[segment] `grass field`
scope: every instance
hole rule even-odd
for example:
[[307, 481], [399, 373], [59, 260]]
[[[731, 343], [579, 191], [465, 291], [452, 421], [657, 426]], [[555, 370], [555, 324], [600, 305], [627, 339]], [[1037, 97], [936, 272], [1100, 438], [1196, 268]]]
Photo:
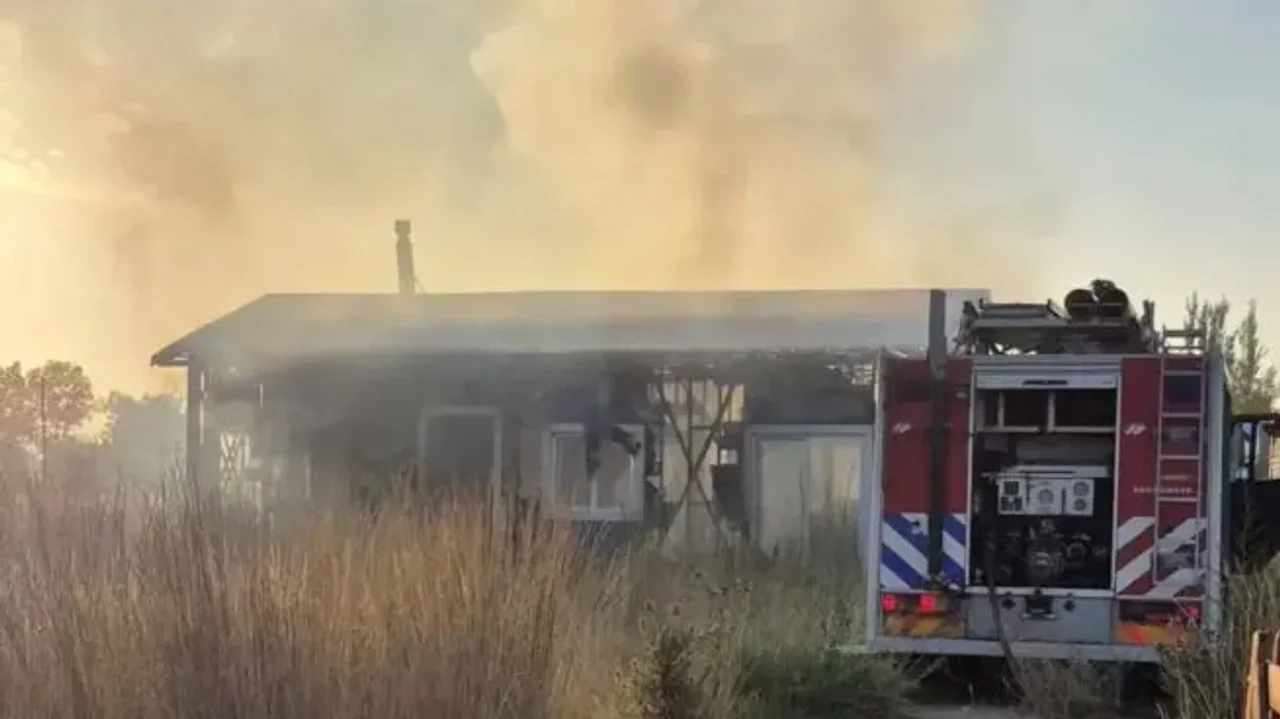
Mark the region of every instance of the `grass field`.
[[[907, 667], [887, 659], [834, 651], [862, 634], [862, 590], [853, 576], [800, 569], [797, 561], [749, 568], [667, 561], [645, 548], [614, 560], [595, 557], [560, 529], [546, 525], [497, 542], [488, 512], [458, 502], [432, 510], [389, 507], [375, 514], [349, 509], [313, 515], [293, 527], [268, 527], [257, 518], [189, 497], [80, 504], [19, 496], [0, 508], [0, 717], [151, 718], [421, 717], [540, 718], [894, 717], [907, 715], [913, 679]], [[1280, 570], [1233, 582], [1227, 636], [1220, 642], [1168, 651], [1164, 667], [1175, 713], [1186, 719], [1223, 719], [1237, 712], [1245, 636], [1255, 627], [1280, 625]], [[1030, 690], [1029, 707], [1044, 717], [1106, 716], [1101, 691], [1087, 667], [1026, 665], [1012, 672]]]
[[595, 558], [554, 527], [531, 530], [518, 542], [494, 540], [488, 513], [460, 504], [433, 511], [388, 508], [377, 515], [351, 510], [325, 513], [290, 529], [267, 526], [212, 503], [186, 499], [130, 505], [125, 499], [81, 505], [45, 501], [9, 503], [5, 511], [0, 559], [0, 712], [5, 717], [143, 718], [194, 717], [477, 717], [548, 718], [902, 715], [909, 681], [889, 661], [831, 651], [859, 631], [861, 592], [843, 577], [792, 571], [729, 571], [663, 561], [650, 551], [610, 560]]

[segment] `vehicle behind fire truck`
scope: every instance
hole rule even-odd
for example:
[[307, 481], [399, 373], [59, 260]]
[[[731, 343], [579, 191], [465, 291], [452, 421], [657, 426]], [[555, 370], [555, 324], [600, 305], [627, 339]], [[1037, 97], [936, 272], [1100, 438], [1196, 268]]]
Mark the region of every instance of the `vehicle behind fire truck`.
[[1157, 332], [1150, 301], [1136, 313], [1125, 293], [1104, 280], [1071, 292], [1062, 305], [1001, 303], [967, 304], [951, 349], [936, 329], [928, 357], [893, 357], [882, 362], [878, 458], [880, 491], [870, 493], [880, 524], [869, 528], [870, 641], [876, 651], [996, 656], [1009, 649], [1018, 656], [1130, 662], [1156, 661], [1158, 646], [1219, 625], [1229, 510], [1226, 492], [1232, 428], [1222, 357], [1193, 332]]

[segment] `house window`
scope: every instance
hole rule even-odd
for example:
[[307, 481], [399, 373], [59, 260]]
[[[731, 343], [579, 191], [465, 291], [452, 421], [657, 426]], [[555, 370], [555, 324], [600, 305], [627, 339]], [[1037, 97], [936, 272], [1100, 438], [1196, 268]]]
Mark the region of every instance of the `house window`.
[[543, 496], [552, 498], [556, 515], [581, 520], [608, 521], [639, 520], [643, 515], [641, 454], [631, 455], [618, 443], [602, 441], [599, 452], [599, 464], [592, 477], [587, 475], [586, 443], [582, 428], [552, 429], [549, 439], [549, 459]]

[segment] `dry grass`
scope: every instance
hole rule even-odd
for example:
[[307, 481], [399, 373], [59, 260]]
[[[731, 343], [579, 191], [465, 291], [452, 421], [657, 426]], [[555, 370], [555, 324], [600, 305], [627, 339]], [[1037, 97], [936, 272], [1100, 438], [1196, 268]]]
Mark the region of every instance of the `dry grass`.
[[[1169, 695], [1168, 707], [1161, 710], [1165, 715], [1182, 719], [1229, 719], [1239, 716], [1246, 668], [1245, 653], [1249, 637], [1256, 629], [1280, 627], [1280, 565], [1274, 562], [1258, 574], [1229, 577], [1226, 594], [1223, 631], [1212, 637], [1202, 637], [1193, 644], [1164, 649], [1161, 659], [1162, 682]], [[1025, 689], [1025, 707], [1040, 716], [1052, 719], [1077, 719], [1114, 716], [1115, 708], [1110, 700], [1115, 694], [1114, 679], [1090, 665], [1077, 663], [1024, 661], [1013, 668], [1012, 674], [1016, 682]]]
[[[780, 702], [808, 712], [815, 689], [835, 676], [858, 685], [860, 695], [834, 697], [838, 706], [862, 700], [890, 715], [900, 707], [906, 683], [896, 668], [880, 659], [827, 660], [826, 645], [850, 638], [860, 611], [849, 586], [819, 579], [758, 572], [723, 574], [676, 567], [646, 555], [608, 561], [590, 558], [568, 534], [549, 526], [529, 530], [520, 542], [495, 541], [489, 513], [458, 503], [436, 510], [388, 509], [375, 515], [351, 510], [326, 513], [288, 530], [274, 529], [208, 502], [183, 498], [127, 511], [123, 500], [77, 506], [36, 501], [0, 520], [0, 717], [146, 718], [193, 717], [455, 717], [500, 718], [650, 716], [656, 691], [651, 666], [682, 645], [675, 664], [689, 687], [685, 716], [741, 716]], [[761, 685], [761, 668], [799, 659], [780, 674], [814, 675], [795, 686]], [[669, 639], [686, 631], [685, 645]]]
[[1024, 659], [1016, 661], [1009, 671], [1024, 710], [1041, 719], [1109, 719], [1118, 715], [1118, 688], [1119, 675], [1106, 666], [1084, 662]]
[[1245, 654], [1249, 637], [1254, 630], [1280, 628], [1280, 566], [1275, 561], [1256, 574], [1231, 577], [1227, 583], [1223, 630], [1219, 636], [1192, 646], [1166, 652], [1163, 658], [1165, 682], [1171, 694], [1176, 715], [1181, 719], [1224, 719], [1237, 716], [1241, 709], [1243, 683], [1246, 672]]
[[637, 626], [652, 650], [646, 658], [652, 672], [664, 669], [651, 664], [675, 643], [687, 645], [688, 671], [702, 689], [703, 717], [836, 717], [874, 715], [887, 719], [907, 715], [907, 698], [916, 678], [904, 665], [886, 658], [842, 651], [865, 635], [864, 592], [857, 558], [847, 551], [811, 556], [807, 563], [794, 556], [784, 556], [749, 569], [710, 571], [704, 566], [680, 566], [647, 558], [631, 565], [633, 596], [640, 602]]
[[590, 717], [593, 698], [608, 694], [611, 679], [596, 652], [608, 646], [611, 610], [621, 607], [621, 587], [614, 572], [581, 559], [567, 538], [547, 531], [516, 554], [509, 544], [490, 541], [485, 514], [459, 506], [435, 517], [388, 511], [375, 518], [350, 514], [328, 516], [297, 532], [279, 536], [227, 513], [189, 504], [149, 507], [135, 535], [126, 534], [120, 507], [80, 507], [56, 517], [38, 507], [20, 543], [7, 555], [9, 581], [0, 603], [5, 640], [0, 648], [0, 694], [8, 717], [215, 717], [420, 716], [428, 709], [440, 716], [501, 717]]

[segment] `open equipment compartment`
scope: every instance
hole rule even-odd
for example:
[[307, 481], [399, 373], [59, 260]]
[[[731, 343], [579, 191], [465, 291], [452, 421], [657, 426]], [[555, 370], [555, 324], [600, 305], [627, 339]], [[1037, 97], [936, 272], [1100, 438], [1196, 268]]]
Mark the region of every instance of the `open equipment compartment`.
[[1053, 388], [978, 388], [974, 394], [974, 431], [971, 474], [973, 487], [972, 508], [973, 537], [997, 537], [992, 558], [988, 562], [985, 540], [969, 543], [969, 585], [1046, 591], [1063, 590], [1104, 590], [1111, 587], [1112, 567], [1115, 462], [1118, 431], [1118, 393], [1116, 388], [1076, 387], [1066, 384]]

